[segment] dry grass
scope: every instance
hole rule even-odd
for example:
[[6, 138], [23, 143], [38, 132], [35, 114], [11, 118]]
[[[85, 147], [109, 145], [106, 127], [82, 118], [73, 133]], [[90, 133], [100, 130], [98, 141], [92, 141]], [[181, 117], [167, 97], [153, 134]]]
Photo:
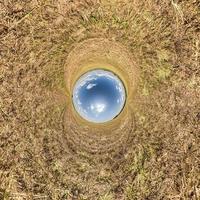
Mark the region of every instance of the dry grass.
[[[101, 200], [164, 199], [191, 199], [198, 200], [200, 196], [200, 89], [200, 4], [199, 0], [180, 1], [176, 0], [164, 0], [160, 1], [146, 0], [101, 1], [91, 0], [70, 1], [36, 0], [25, 1], [19, 0], [1, 0], [0, 5], [0, 199], [97, 199]], [[68, 55], [77, 44], [89, 38], [105, 38], [120, 43], [127, 48], [136, 59], [140, 70], [140, 80], [134, 113], [135, 125], [131, 132], [133, 137], [114, 154], [92, 155], [86, 151], [78, 151], [67, 143], [66, 137], [67, 133], [63, 127], [63, 113], [68, 108], [64, 77], [64, 66]], [[69, 130], [74, 131], [73, 123]]]

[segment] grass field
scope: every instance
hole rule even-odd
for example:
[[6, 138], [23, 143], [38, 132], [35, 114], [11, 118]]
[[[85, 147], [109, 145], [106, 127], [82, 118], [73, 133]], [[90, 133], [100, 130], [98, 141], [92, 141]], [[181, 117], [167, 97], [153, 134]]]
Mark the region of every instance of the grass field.
[[[50, 200], [161, 200], [200, 200], [200, 0], [54, 0], [0, 0], [0, 200], [31, 199]], [[122, 48], [128, 53], [121, 52], [122, 64], [134, 62], [138, 72], [137, 92], [133, 93], [133, 100], [129, 97], [128, 105], [125, 117], [107, 128], [93, 127], [82, 123], [74, 117], [70, 102], [70, 90], [65, 82], [71, 81], [73, 75], [66, 64], [72, 52], [78, 53], [77, 58], [73, 53], [72, 71], [74, 61], [76, 68], [85, 52], [93, 52], [92, 47], [93, 42], [85, 46], [79, 51], [75, 51], [81, 42], [88, 41], [109, 41], [112, 47], [110, 55], [116, 58]], [[123, 68], [131, 84], [134, 78], [131, 73], [136, 70], [130, 64]], [[102, 47], [109, 50], [106, 42]], [[99, 54], [105, 50], [96, 45], [100, 49]], [[116, 43], [120, 49], [114, 48]], [[129, 91], [133, 89], [131, 85]]]

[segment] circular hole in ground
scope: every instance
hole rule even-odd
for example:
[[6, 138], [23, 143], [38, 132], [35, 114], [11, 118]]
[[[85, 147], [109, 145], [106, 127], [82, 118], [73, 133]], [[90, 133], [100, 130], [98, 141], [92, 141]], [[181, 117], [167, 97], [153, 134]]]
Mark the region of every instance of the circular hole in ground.
[[90, 122], [97, 123], [103, 123], [111, 121], [119, 115], [123, 109], [126, 101], [126, 91], [123, 83], [117, 75], [110, 71], [102, 69], [96, 69], [87, 72], [80, 77], [76, 82], [73, 88], [73, 94], [72, 99], [74, 107], [78, 114], [84, 119]]

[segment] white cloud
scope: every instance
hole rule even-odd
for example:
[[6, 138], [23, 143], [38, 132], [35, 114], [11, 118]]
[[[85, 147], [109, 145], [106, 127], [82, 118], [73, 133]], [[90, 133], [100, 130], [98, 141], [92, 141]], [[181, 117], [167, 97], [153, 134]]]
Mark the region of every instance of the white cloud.
[[88, 89], [88, 90], [92, 88], [98, 84], [93, 84], [91, 83], [87, 85], [86, 89]]
[[99, 112], [99, 113], [104, 111], [105, 107], [105, 105], [103, 104], [97, 104], [96, 107], [97, 112]]

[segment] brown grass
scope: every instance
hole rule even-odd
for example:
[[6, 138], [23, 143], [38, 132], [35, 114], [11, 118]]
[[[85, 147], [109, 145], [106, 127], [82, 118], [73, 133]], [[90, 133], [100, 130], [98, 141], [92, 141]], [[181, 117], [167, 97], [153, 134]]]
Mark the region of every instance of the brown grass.
[[[148, 0], [124, 0], [120, 1], [94, 0], [65, 1], [41, 0], [24, 1], [20, 0], [2, 0], [0, 4], [0, 199], [85, 199], [98, 200], [171, 199], [191, 199], [198, 200], [200, 196], [200, 73], [200, 0], [164, 0], [160, 1]], [[140, 78], [134, 104], [130, 105], [129, 120], [133, 123], [124, 123], [128, 126], [123, 133], [123, 124], [117, 125], [110, 135], [122, 132], [123, 136], [128, 130], [130, 134], [119, 146], [116, 142], [106, 143], [117, 151], [92, 152], [87, 150], [94, 141], [85, 140], [78, 147], [72, 136], [78, 129], [77, 124], [71, 120], [71, 124], [66, 128], [64, 121], [69, 105], [69, 94], [66, 89], [64, 74], [67, 57], [77, 44], [89, 38], [105, 38], [126, 48], [135, 59], [140, 70]], [[77, 133], [88, 135], [89, 128], [85, 126]], [[96, 128], [96, 133], [102, 131]]]

